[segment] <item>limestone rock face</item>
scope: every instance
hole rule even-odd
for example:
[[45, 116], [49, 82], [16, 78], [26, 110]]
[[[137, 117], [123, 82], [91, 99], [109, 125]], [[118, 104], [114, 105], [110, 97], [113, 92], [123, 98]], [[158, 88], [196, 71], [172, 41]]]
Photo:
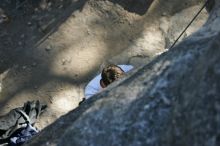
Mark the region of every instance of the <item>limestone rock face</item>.
[[220, 40], [220, 29], [219, 25], [220, 21], [220, 0], [216, 0], [215, 5], [206, 24], [198, 31], [183, 41], [177, 46], [153, 60], [152, 62], [137, 70], [132, 72], [127, 78], [122, 80], [118, 83], [111, 85], [108, 89], [88, 100], [79, 107], [61, 118], [41, 132], [41, 133], [26, 145], [33, 146], [43, 146], [47, 145], [70, 146], [104, 146], [121, 146], [128, 145], [137, 146], [141, 145], [156, 146], [175, 146], [196, 146], [200, 145], [207, 146], [220, 146]]

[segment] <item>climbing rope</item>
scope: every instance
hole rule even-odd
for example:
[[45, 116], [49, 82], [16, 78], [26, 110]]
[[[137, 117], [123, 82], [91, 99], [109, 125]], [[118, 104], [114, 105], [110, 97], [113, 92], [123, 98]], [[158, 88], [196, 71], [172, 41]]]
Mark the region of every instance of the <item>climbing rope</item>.
[[205, 7], [208, 3], [209, 0], [206, 0], [206, 2], [204, 4], [197, 13], [186, 27], [179, 36], [174, 42], [172, 45], [169, 49], [173, 48], [182, 35], [183, 35], [188, 28], [193, 22]]

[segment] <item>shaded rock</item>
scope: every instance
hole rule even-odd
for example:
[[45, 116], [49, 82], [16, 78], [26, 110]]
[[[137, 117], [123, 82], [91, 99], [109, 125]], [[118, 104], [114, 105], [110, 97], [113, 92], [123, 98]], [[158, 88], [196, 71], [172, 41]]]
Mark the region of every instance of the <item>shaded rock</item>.
[[212, 10], [215, 4], [215, 0], [209, 0], [207, 5], [206, 6], [206, 10], [209, 12]]
[[0, 25], [2, 23], [9, 22], [9, 17], [7, 16], [2, 8], [0, 8]]
[[112, 2], [116, 4], [119, 4], [120, 5], [125, 9], [130, 12], [131, 12], [141, 15], [145, 14], [153, 1], [154, 0], [109, 0]]
[[132, 73], [126, 78], [117, 83], [113, 84], [101, 93], [86, 101], [79, 107], [62, 117], [53, 124], [44, 130], [27, 145], [35, 146], [46, 145], [70, 146], [74, 145], [81, 146], [87, 145], [92, 146], [114, 145], [115, 146], [130, 145], [137, 146], [141, 145], [156, 146], [162, 145], [167, 146], [175, 145], [178, 146], [184, 146], [188, 145], [195, 146], [201, 145], [206, 146], [219, 146], [220, 124], [220, 65], [220, 30], [219, 26], [220, 18], [220, 0], [216, 0], [215, 5], [206, 24], [198, 31], [191, 36], [187, 38], [177, 46], [153, 60], [152, 62]]

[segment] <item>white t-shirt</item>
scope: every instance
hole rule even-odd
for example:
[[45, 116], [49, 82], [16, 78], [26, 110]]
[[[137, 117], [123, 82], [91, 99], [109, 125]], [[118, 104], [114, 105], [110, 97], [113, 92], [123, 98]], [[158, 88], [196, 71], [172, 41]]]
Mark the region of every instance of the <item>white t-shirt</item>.
[[[100, 87], [101, 74], [98, 75], [93, 79], [89, 82], [85, 89], [85, 98], [87, 99], [93, 95], [101, 91], [102, 89], [101, 85]], [[118, 66], [125, 72], [126, 72], [130, 71], [133, 67], [132, 65], [116, 65]]]

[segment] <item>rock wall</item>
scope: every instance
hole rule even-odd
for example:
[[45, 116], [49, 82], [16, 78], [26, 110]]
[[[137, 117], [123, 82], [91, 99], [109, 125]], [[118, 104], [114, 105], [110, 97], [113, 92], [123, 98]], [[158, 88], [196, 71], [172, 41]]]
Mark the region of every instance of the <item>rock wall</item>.
[[101, 93], [86, 101], [81, 106], [70, 112], [45, 129], [31, 141], [26, 145], [37, 146], [43, 145], [74, 146], [72, 145], [82, 146], [86, 145], [91, 146], [97, 146], [110, 145], [119, 146], [126, 145], [137, 146], [141, 145], [158, 146], [162, 145], [167, 146], [173, 145], [178, 146], [196, 146], [200, 145], [205, 146], [220, 146], [220, 140], [220, 63], [220, 30], [219, 26], [220, 20], [220, 0], [215, 0], [215, 5], [211, 12], [208, 20], [204, 26], [200, 28], [197, 32], [183, 40], [180, 44], [167, 52], [161, 55], [145, 66], [130, 73], [128, 77], [112, 85]]
[[[48, 109], [42, 116], [36, 125], [40, 130], [50, 124], [58, 118], [77, 107], [79, 103], [84, 96], [84, 86], [99, 72], [99, 68], [109, 62], [117, 64], [132, 64], [135, 68], [144, 65], [170, 46], [201, 6], [203, 0], [174, 0], [165, 1], [163, 0], [121, 0], [117, 1], [113, 0], [55, 0], [51, 1], [45, 0], [1, 0], [0, 7], [4, 10], [4, 14], [10, 18], [10, 22], [0, 23], [0, 73], [5, 74], [0, 77], [1, 86], [0, 99], [0, 116], [30, 100], [38, 100], [48, 105]], [[207, 12], [204, 10], [187, 32], [185, 36], [189, 35], [203, 25], [207, 18]], [[183, 19], [179, 20], [180, 16]]]

